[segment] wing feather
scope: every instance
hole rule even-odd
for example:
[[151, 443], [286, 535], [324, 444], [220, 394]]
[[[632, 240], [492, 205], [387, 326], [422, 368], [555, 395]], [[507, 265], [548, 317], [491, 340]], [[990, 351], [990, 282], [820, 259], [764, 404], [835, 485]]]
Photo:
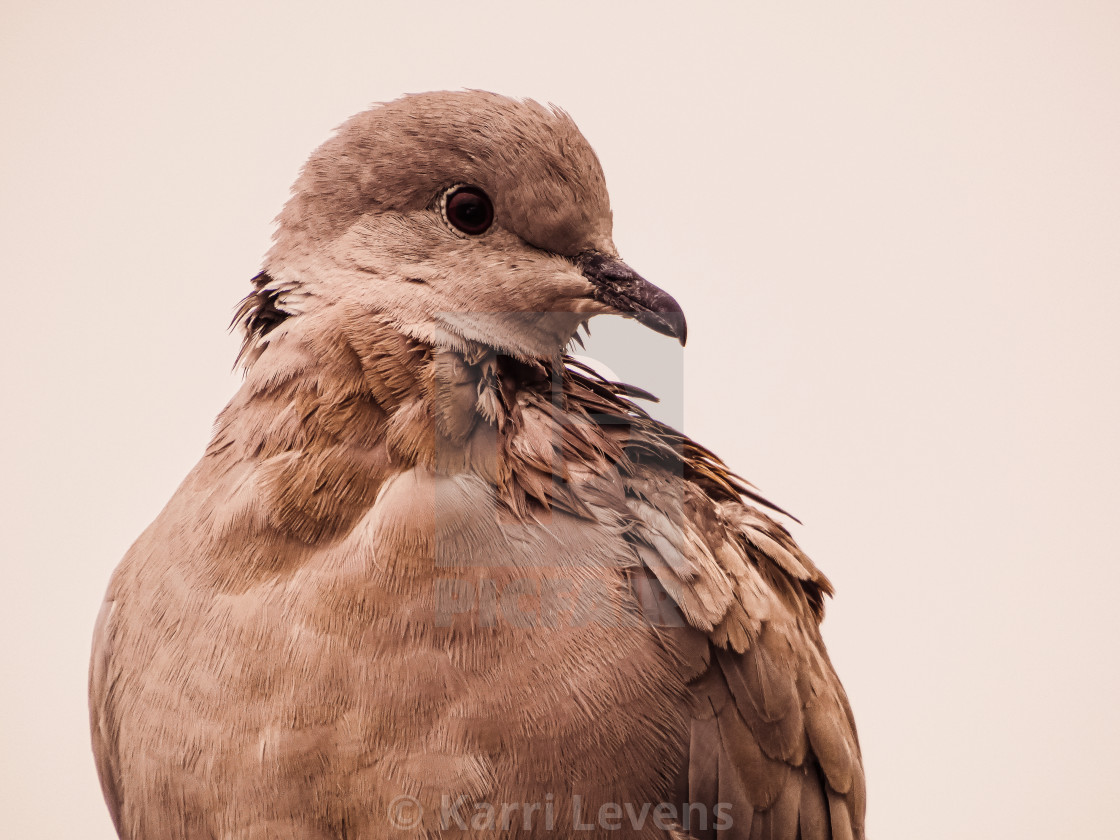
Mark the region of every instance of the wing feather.
[[[719, 789], [718, 772], [719, 764], [708, 759], [720, 752], [720, 733], [717, 721], [713, 719], [694, 719], [691, 723], [689, 751], [690, 759], [688, 766], [688, 802], [706, 804], [718, 801]], [[690, 810], [685, 815], [684, 826], [692, 836], [704, 840], [715, 840], [714, 821], [706, 819], [706, 814], [702, 815]]]
[[819, 769], [815, 767], [806, 767], [807, 776], [801, 787], [801, 799], [799, 805], [799, 827], [801, 840], [825, 840], [831, 836], [831, 827], [825, 790]]
[[[695, 655], [696, 644], [680, 644], [681, 628], [673, 628], [674, 649], [694, 651], [680, 671], [690, 682], [692, 702], [685, 742], [688, 800], [702, 798], [711, 808], [724, 801], [734, 808], [733, 826], [719, 831], [720, 837], [817, 840], [863, 838], [864, 784], [858, 740], [845, 694], [828, 660], [819, 631], [825, 597], [833, 592], [830, 584], [783, 526], [760, 508], [784, 514], [701, 445], [656, 421], [628, 399], [631, 391], [578, 366], [567, 370], [564, 387], [568, 411], [611, 420], [601, 434], [621, 443], [625, 457], [616, 465], [625, 485], [631, 534], [636, 556], [678, 606], [692, 632], [705, 636], [712, 651], [705, 659]], [[711, 830], [691, 826], [692, 837], [712, 838]]]

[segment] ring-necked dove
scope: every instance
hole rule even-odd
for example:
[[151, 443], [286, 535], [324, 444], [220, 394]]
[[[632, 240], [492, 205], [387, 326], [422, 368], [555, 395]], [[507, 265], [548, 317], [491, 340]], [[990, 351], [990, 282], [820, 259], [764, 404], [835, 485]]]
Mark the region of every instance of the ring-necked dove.
[[611, 210], [599, 161], [568, 115], [558, 110], [482, 92], [412, 95], [358, 114], [310, 157], [281, 215], [274, 244], [235, 320], [244, 330], [245, 383], [222, 413], [202, 460], [115, 570], [95, 631], [90, 681], [93, 746], [104, 794], [120, 836], [147, 840], [479, 836], [646, 838], [858, 838], [863, 836], [864, 780], [853, 717], [818, 630], [830, 585], [778, 521], [779, 512], [705, 448], [654, 420], [632, 400], [643, 392], [605, 379], [564, 354], [579, 327], [596, 314], [619, 313], [684, 342], [686, 321], [676, 302], [621, 261], [612, 242]]

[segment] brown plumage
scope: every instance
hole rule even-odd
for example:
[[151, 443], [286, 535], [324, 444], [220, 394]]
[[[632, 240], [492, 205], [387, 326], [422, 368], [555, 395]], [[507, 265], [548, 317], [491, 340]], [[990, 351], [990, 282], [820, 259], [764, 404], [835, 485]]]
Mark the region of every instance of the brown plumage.
[[[566, 114], [532, 103], [471, 91], [411, 96], [357, 115], [310, 158], [282, 215], [275, 244], [236, 318], [245, 331], [245, 384], [222, 413], [206, 454], [113, 575], [95, 634], [90, 683], [94, 754], [113, 821], [124, 838], [359, 838], [461, 836], [704, 838], [862, 838], [865, 782], [853, 718], [818, 631], [829, 584], [777, 520], [778, 511], [706, 449], [654, 420], [633, 401], [645, 392], [608, 381], [562, 353], [578, 327], [597, 313], [622, 313], [684, 341], [684, 321], [674, 301], [617, 260], [603, 176], [593, 153]], [[478, 188], [493, 202], [493, 221], [482, 232], [464, 231], [485, 215], [459, 217], [451, 200], [463, 184]]]

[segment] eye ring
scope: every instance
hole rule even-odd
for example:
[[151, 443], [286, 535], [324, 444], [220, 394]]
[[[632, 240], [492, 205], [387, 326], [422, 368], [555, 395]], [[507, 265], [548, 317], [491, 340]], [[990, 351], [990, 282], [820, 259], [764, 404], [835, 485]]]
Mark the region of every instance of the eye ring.
[[493, 204], [485, 191], [478, 187], [466, 184], [456, 184], [446, 190], [440, 203], [441, 213], [446, 223], [457, 231], [468, 236], [478, 236], [486, 232], [492, 225], [494, 218]]

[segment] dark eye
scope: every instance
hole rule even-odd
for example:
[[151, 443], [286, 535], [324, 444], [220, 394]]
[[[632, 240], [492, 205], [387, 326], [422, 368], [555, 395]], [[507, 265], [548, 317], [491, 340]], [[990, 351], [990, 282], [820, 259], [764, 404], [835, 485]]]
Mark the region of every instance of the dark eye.
[[457, 186], [448, 191], [445, 199], [444, 210], [447, 221], [455, 228], [469, 235], [478, 235], [484, 233], [492, 224], [494, 215], [493, 206], [489, 198], [483, 190], [473, 186]]

